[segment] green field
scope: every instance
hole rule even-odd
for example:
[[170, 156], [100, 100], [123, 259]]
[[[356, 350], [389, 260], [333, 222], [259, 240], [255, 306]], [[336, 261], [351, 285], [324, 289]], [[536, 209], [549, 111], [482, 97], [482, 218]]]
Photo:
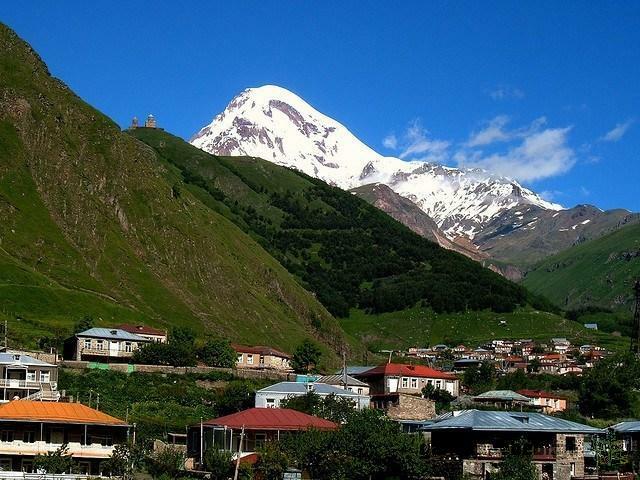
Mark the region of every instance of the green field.
[[489, 311], [455, 314], [436, 314], [429, 310], [416, 308], [399, 312], [376, 315], [370, 315], [358, 310], [353, 310], [348, 318], [340, 319], [340, 324], [346, 332], [361, 340], [372, 352], [387, 349], [403, 350], [413, 346], [424, 347], [441, 343], [454, 344], [463, 343], [469, 346], [477, 346], [493, 339], [513, 339], [530, 338], [541, 342], [548, 341], [553, 337], [566, 337], [576, 345], [595, 343], [615, 351], [628, 348], [628, 339], [586, 329], [579, 324], [554, 314], [532, 310], [523, 310], [512, 313], [498, 314]]

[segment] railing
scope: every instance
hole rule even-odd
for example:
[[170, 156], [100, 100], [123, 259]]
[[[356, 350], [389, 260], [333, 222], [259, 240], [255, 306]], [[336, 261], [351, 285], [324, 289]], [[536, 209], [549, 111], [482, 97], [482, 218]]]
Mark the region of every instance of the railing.
[[41, 480], [88, 480], [98, 478], [111, 478], [96, 475], [76, 474], [55, 474], [33, 473], [29, 473], [13, 471], [0, 471], [0, 478], [5, 479]]
[[[493, 459], [501, 459], [506, 455], [507, 451], [506, 449], [493, 447], [492, 445], [486, 444], [478, 444], [476, 447], [476, 455], [478, 458]], [[556, 458], [556, 448], [552, 446], [541, 446], [539, 447], [533, 447], [532, 454], [533, 460], [551, 460]]]
[[131, 357], [135, 350], [127, 351], [123, 349], [114, 350], [110, 350], [109, 348], [100, 349], [94, 348], [81, 348], [81, 354], [96, 355], [104, 356], [121, 357]]
[[[10, 442], [0, 442], [0, 454], [7, 455], [19, 454], [22, 455], [35, 455], [58, 450], [63, 445], [56, 443], [49, 443], [44, 441], [26, 442], [18, 440]], [[69, 455], [82, 457], [89, 456], [94, 456], [98, 458], [108, 458], [112, 453], [115, 447], [114, 445], [107, 446], [97, 443], [85, 445], [78, 442], [70, 442], [67, 444], [69, 451]], [[2, 473], [0, 478], [4, 478]]]
[[18, 388], [41, 389], [44, 384], [46, 384], [50, 386], [53, 391], [57, 388], [57, 382], [51, 382], [53, 381], [46, 382], [17, 379], [0, 379], [0, 388]]

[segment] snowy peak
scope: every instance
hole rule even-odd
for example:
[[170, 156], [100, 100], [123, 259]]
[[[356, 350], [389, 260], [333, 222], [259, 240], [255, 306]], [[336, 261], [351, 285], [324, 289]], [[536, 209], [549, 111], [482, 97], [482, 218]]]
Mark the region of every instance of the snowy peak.
[[357, 138], [343, 125], [318, 111], [294, 93], [277, 86], [268, 85], [245, 90], [234, 98], [225, 109], [191, 139], [193, 145], [213, 154], [238, 156], [242, 155], [260, 157], [281, 165], [290, 167], [345, 189], [378, 182], [390, 186], [395, 192], [411, 200], [433, 219], [451, 237], [462, 235], [472, 238], [497, 215], [518, 205], [535, 205], [545, 209], [561, 209], [559, 205], [551, 204], [516, 182], [478, 169], [461, 169], [423, 162], [410, 162], [380, 155]]

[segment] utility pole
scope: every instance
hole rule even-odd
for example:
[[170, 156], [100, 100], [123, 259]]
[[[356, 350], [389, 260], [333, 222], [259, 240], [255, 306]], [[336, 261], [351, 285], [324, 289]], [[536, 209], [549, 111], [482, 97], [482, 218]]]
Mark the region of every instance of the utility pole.
[[245, 425], [243, 425], [241, 431], [239, 446], [238, 450], [238, 454], [235, 467], [234, 478], [233, 480], [238, 480], [239, 470], [240, 463], [241, 459], [243, 443], [245, 432]]
[[344, 349], [342, 352], [343, 367], [342, 372], [342, 377], [344, 390], [348, 390], [348, 381], [347, 370], [346, 357], [346, 353]]
[[636, 354], [640, 354], [640, 280], [636, 280], [634, 287], [635, 299], [635, 303], [633, 321], [633, 329], [631, 341], [631, 352]]

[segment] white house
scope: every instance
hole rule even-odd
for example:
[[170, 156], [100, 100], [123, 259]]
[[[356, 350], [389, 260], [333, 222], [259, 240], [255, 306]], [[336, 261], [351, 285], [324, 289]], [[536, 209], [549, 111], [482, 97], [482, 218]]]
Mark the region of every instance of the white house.
[[280, 382], [257, 391], [255, 398], [255, 407], [260, 408], [280, 408], [283, 401], [293, 397], [303, 396], [309, 392], [313, 392], [323, 399], [333, 394], [337, 397], [346, 399], [353, 403], [355, 408], [360, 410], [369, 407], [370, 401], [370, 397], [367, 395], [360, 394], [331, 385], [322, 383]]

